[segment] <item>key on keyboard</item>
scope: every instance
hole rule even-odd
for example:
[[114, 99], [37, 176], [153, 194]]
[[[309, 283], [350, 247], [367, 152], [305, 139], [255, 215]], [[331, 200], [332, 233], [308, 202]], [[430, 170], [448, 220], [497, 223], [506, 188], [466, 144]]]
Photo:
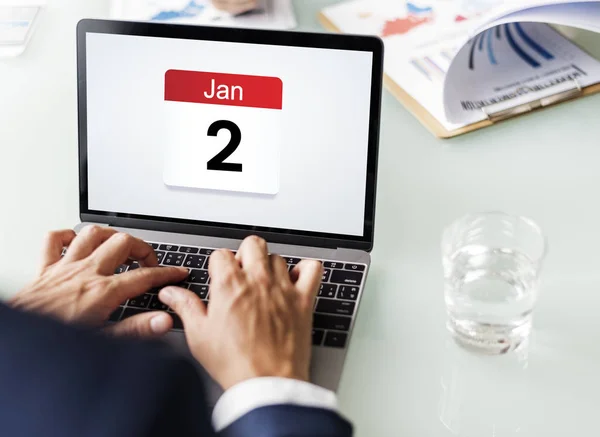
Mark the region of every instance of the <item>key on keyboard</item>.
[[333, 284], [321, 284], [320, 287], [319, 294], [318, 292], [319, 297], [322, 297], [335, 298], [337, 287], [337, 285]]
[[208, 276], [208, 271], [204, 270], [191, 270], [191, 271], [187, 280], [191, 283], [204, 284], [208, 283], [209, 274]]
[[342, 270], [333, 270], [330, 282], [334, 283], [343, 284], [356, 285], [360, 285], [363, 277], [363, 273], [354, 271]]
[[324, 344], [325, 346], [332, 347], [341, 348], [345, 347], [346, 342], [347, 338], [347, 334], [345, 333], [329, 331], [326, 336]]
[[129, 300], [127, 304], [128, 307], [141, 308], [147, 308], [150, 302], [152, 295], [148, 294], [143, 295]]
[[324, 265], [325, 268], [336, 269], [342, 269], [344, 266], [344, 264], [339, 262], [325, 262]]
[[199, 250], [198, 248], [188, 247], [181, 247], [179, 250], [180, 252], [190, 254], [196, 254], [200, 251]]
[[172, 252], [167, 252], [162, 264], [163, 264], [167, 266], [182, 266], [183, 263], [185, 258], [185, 254]]
[[352, 316], [354, 312], [355, 304], [354, 302], [334, 300], [332, 299], [324, 299], [322, 298], [318, 300], [316, 308], [317, 312]]
[[340, 286], [340, 289], [337, 296], [338, 299], [355, 300], [357, 299], [358, 295], [359, 287], [349, 286]]
[[356, 264], [346, 264], [344, 269], [358, 271], [363, 271], [365, 270], [365, 266], [364, 265]]
[[205, 263], [206, 257], [201, 255], [188, 255], [185, 259], [184, 266], [189, 268], [192, 269], [201, 269]]
[[190, 290], [200, 297], [202, 300], [207, 299], [209, 288], [207, 285], [203, 285], [191, 284], [190, 286]]
[[284, 259], [288, 265], [297, 265], [301, 260], [300, 258], [288, 257], [284, 257]]
[[333, 330], [349, 331], [352, 318], [348, 317], [328, 315], [316, 313], [314, 316], [314, 322], [313, 324], [314, 328]]

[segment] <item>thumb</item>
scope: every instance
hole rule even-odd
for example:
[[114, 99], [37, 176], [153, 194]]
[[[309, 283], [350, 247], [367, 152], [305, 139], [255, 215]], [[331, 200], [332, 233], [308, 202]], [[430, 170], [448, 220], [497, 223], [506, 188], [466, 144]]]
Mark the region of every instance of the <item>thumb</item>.
[[126, 336], [144, 338], [150, 338], [162, 336], [169, 332], [173, 325], [172, 318], [167, 314], [163, 312], [147, 312], [149, 313], [140, 314], [126, 319], [116, 324], [110, 326], [106, 328], [106, 332], [116, 336]]
[[160, 291], [159, 298], [163, 303], [171, 308], [181, 319], [183, 323], [185, 332], [203, 323], [207, 313], [206, 307], [199, 297], [189, 290], [178, 287], [166, 287]]

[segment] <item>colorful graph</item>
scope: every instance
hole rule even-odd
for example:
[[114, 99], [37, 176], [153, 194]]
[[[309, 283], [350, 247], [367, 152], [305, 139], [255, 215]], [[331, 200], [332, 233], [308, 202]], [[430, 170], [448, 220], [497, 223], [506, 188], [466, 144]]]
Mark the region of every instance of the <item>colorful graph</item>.
[[406, 5], [409, 14], [417, 15], [424, 14], [429, 14], [433, 13], [433, 9], [431, 6], [427, 6], [421, 7], [411, 2], [407, 2]]
[[403, 35], [409, 32], [415, 28], [427, 23], [432, 22], [434, 18], [434, 11], [432, 6], [420, 6], [410, 1], [406, 3], [407, 16], [393, 19], [385, 21], [385, 22], [382, 32], [382, 37], [387, 37], [395, 35]]
[[419, 17], [410, 16], [406, 18], [399, 18], [390, 21], [386, 21], [382, 33], [382, 37], [388, 37], [394, 35], [401, 35], [405, 34], [409, 32], [415, 28], [421, 25], [432, 21], [430, 17], [425, 17], [421, 18]]
[[153, 16], [151, 18], [152, 21], [164, 21], [177, 19], [184, 18], [190, 18], [195, 17], [201, 14], [205, 10], [205, 5], [201, 4], [194, 0], [190, 0], [189, 3], [182, 8], [178, 10], [163, 10], [157, 13]]
[[456, 48], [449, 49], [436, 52], [417, 58], [412, 58], [410, 62], [413, 67], [422, 75], [432, 82], [442, 82], [449, 68], [454, 55], [453, 54], [456, 50]]
[[[469, 62], [469, 70], [475, 70], [476, 66], [476, 56], [480, 51], [485, 57], [491, 65], [497, 65], [501, 62], [498, 58], [494, 49], [494, 43], [503, 43], [508, 45], [513, 53], [533, 68], [537, 68], [541, 67], [543, 61], [549, 61], [554, 59], [554, 55], [536, 41], [525, 31], [520, 23], [502, 25], [478, 35], [471, 43]], [[519, 41], [514, 37], [518, 35]]]

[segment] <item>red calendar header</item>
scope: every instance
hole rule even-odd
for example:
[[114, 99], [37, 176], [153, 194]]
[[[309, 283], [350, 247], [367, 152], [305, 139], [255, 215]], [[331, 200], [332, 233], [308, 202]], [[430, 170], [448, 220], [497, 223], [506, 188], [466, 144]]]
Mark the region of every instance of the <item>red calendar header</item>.
[[255, 76], [219, 73], [176, 70], [168, 70], [165, 75], [165, 101], [211, 104], [244, 107], [261, 108], [282, 110], [283, 83], [280, 78], [273, 77]]

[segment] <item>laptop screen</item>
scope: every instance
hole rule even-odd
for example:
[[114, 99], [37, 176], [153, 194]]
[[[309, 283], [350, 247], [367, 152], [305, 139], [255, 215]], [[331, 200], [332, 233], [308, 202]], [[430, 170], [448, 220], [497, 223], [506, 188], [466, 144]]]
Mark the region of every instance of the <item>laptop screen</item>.
[[367, 163], [369, 148], [374, 61], [372, 52], [334, 49], [97, 33], [86, 33], [87, 156], [87, 198], [89, 211], [197, 222], [207, 224], [299, 231], [321, 235], [364, 236], [367, 205]]

